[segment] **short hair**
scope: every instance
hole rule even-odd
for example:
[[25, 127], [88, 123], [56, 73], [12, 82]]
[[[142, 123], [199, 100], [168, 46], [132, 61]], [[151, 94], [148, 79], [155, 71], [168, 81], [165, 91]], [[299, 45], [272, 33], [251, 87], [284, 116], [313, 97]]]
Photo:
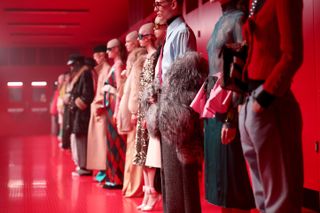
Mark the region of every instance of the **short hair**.
[[249, 13], [249, 9], [248, 4], [249, 6], [249, 0], [237, 0], [236, 3], [236, 5], [237, 9], [241, 10], [244, 14], [244, 19], [246, 19], [248, 17]]
[[106, 45], [104, 44], [100, 44], [102, 45], [98, 45], [93, 48], [93, 51], [94, 53], [103, 52], [105, 53], [107, 48], [106, 49]]

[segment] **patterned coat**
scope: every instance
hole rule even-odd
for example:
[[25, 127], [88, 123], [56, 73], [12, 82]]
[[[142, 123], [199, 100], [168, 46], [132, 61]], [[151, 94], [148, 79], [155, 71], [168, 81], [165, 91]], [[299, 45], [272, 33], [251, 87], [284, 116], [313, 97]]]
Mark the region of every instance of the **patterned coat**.
[[133, 160], [134, 164], [143, 166], [145, 163], [148, 145], [149, 138], [147, 130], [143, 125], [143, 122], [145, 118], [145, 113], [142, 108], [141, 101], [142, 95], [145, 89], [146, 88], [153, 82], [154, 78], [155, 68], [157, 60], [157, 54], [155, 51], [155, 53], [148, 57], [147, 57], [140, 75], [139, 100], [139, 105], [137, 117], [137, 125], [136, 140], [135, 145], [136, 149], [135, 152], [135, 156]]

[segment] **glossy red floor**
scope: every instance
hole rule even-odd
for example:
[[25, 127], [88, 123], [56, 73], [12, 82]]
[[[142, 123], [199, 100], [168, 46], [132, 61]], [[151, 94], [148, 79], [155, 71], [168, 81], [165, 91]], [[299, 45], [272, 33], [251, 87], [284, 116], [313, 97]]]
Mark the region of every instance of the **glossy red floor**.
[[[36, 136], [32, 137], [23, 137], [1, 138], [0, 161], [0, 213], [66, 213], [70, 212], [79, 213], [133, 213], [137, 212], [136, 207], [141, 201], [142, 198], [123, 198], [121, 194], [121, 190], [107, 190], [102, 188], [96, 182], [92, 181], [92, 177], [73, 177], [71, 174], [74, 168], [69, 151], [64, 151], [58, 148], [58, 142], [54, 137], [46, 136]], [[205, 213], [220, 212], [219, 208], [209, 204], [202, 198], [202, 208]], [[161, 212], [161, 206], [158, 206], [157, 211], [153, 212]]]

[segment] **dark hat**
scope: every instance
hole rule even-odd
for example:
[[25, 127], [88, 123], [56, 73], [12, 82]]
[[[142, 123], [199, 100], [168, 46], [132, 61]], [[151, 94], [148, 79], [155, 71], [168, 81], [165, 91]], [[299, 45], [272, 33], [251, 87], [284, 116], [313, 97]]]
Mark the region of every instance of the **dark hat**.
[[75, 63], [76, 62], [82, 62], [84, 61], [84, 57], [77, 53], [73, 54], [71, 54], [68, 59], [67, 64], [67, 65], [71, 65]]
[[86, 57], [84, 61], [85, 65], [87, 65], [91, 67], [92, 67], [96, 66], [96, 62], [93, 58], [89, 57]]
[[93, 52], [95, 53], [102, 52], [106, 52], [107, 49], [105, 44], [101, 44], [103, 45], [99, 45], [93, 48]]

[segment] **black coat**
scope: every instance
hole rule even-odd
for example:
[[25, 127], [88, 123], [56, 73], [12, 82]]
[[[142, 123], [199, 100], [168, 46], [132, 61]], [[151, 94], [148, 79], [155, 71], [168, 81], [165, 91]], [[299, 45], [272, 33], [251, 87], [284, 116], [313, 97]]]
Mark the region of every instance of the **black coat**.
[[[76, 134], [87, 134], [88, 130], [89, 123], [90, 117], [90, 105], [94, 98], [94, 87], [92, 75], [91, 70], [85, 70], [81, 75], [78, 80], [75, 84], [71, 92], [71, 97], [70, 110], [72, 114], [72, 121], [71, 119], [72, 124], [71, 131]], [[79, 97], [87, 106], [85, 110], [83, 110], [79, 109], [75, 104], [75, 100]]]

